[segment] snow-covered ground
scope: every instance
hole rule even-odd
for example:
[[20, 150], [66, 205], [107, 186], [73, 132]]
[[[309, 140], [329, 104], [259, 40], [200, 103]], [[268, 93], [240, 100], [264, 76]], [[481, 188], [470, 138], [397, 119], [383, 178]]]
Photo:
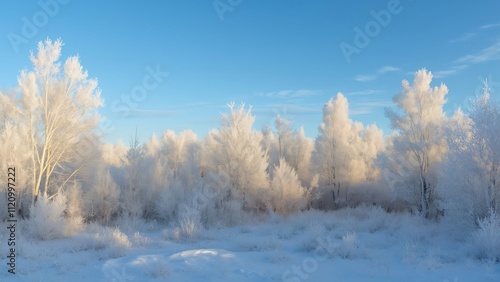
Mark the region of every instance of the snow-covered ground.
[[[386, 214], [382, 209], [367, 207], [329, 212], [311, 211], [283, 218], [277, 216], [236, 226], [193, 230], [190, 237], [172, 227], [159, 224], [135, 222], [115, 228], [90, 225], [81, 234], [68, 238], [46, 241], [34, 240], [18, 231], [17, 275], [9, 274], [4, 262], [0, 276], [1, 281], [210, 281], [441, 281], [500, 281], [500, 264], [476, 259], [469, 242], [470, 234], [460, 234], [443, 223], [437, 223], [406, 214]], [[5, 243], [0, 248], [2, 255], [8, 253]], [[2, 243], [6, 234], [2, 231]]]

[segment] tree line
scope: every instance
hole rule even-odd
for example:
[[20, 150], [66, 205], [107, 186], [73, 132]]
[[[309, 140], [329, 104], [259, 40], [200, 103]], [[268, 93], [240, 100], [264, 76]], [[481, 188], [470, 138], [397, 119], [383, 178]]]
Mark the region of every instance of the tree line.
[[[0, 127], [2, 174], [6, 173], [8, 166], [15, 165], [18, 170], [18, 212], [21, 217], [31, 217], [39, 205], [64, 204], [64, 217], [79, 217], [88, 222], [96, 221], [105, 224], [119, 217], [134, 217], [169, 221], [189, 219], [206, 224], [219, 222], [236, 223], [253, 214], [276, 213], [284, 215], [308, 209], [333, 209], [356, 204], [354, 191], [362, 194], [385, 189], [391, 193], [387, 201], [401, 200], [405, 207], [429, 219], [444, 215], [473, 224], [491, 212], [496, 212], [500, 196], [500, 107], [498, 101], [493, 101], [486, 81], [482, 95], [471, 99], [470, 109], [465, 113], [459, 110], [448, 116], [443, 109], [449, 89], [444, 85], [432, 86], [432, 72], [423, 69], [416, 72], [412, 84], [404, 79], [401, 92], [394, 96], [395, 109], [387, 108], [386, 114], [394, 131], [386, 138], [376, 125], [365, 125], [350, 119], [348, 99], [340, 92], [323, 106], [323, 120], [316, 139], [306, 137], [303, 129], [294, 130], [291, 122], [277, 116], [274, 128], [267, 127], [259, 131], [253, 129], [254, 119], [250, 106], [229, 104], [227, 113], [222, 115], [220, 128], [212, 130], [201, 140], [190, 130], [177, 134], [169, 130], [159, 137], [155, 136], [143, 143], [133, 137], [127, 147], [124, 143], [104, 144], [96, 132], [100, 119], [98, 109], [104, 105], [95, 79], [91, 79], [81, 66], [78, 57], [70, 57], [61, 63], [61, 40], [47, 40], [38, 44], [38, 52], [29, 56], [34, 67], [19, 74], [17, 88], [0, 92]], [[0, 201], [6, 200], [7, 191], [3, 191]], [[364, 199], [365, 204], [377, 204]]]

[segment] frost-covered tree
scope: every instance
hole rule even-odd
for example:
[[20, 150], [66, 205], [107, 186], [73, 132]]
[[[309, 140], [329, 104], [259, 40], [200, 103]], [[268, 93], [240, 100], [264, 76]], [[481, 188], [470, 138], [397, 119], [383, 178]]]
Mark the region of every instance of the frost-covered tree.
[[443, 205], [449, 215], [458, 220], [478, 224], [477, 219], [485, 216], [489, 211], [497, 212], [500, 199], [500, 142], [498, 137], [500, 132], [500, 106], [498, 102], [491, 99], [487, 83], [485, 83], [483, 94], [472, 101], [468, 117], [459, 112], [453, 116], [446, 132], [446, 138], [448, 143], [449, 151], [442, 166], [443, 172], [443, 178], [438, 187], [443, 201]]
[[498, 101], [493, 101], [490, 96], [488, 84], [485, 81], [484, 94], [473, 102], [473, 106], [470, 113], [470, 117], [473, 123], [472, 132], [472, 144], [471, 152], [476, 154], [475, 160], [483, 173], [484, 181], [481, 186], [485, 196], [485, 207], [494, 211], [498, 211], [498, 204], [500, 200], [500, 109], [500, 105]]
[[270, 157], [268, 170], [271, 176], [274, 170], [274, 166], [279, 165], [281, 158], [284, 158], [288, 164], [294, 168], [303, 184], [310, 182], [310, 165], [312, 153], [314, 149], [314, 141], [306, 136], [302, 127], [297, 130], [293, 130], [291, 122], [278, 116], [275, 121], [276, 131], [276, 135], [269, 127], [262, 129], [263, 137], [262, 145], [268, 153]]
[[394, 102], [402, 111], [398, 112], [387, 108], [386, 113], [396, 134], [391, 140], [392, 146], [386, 155], [381, 159], [386, 172], [390, 174], [397, 180], [392, 183], [411, 203], [416, 205], [420, 213], [426, 217], [430, 217], [430, 210], [436, 210], [435, 202], [437, 198], [436, 190], [438, 165], [442, 160], [446, 152], [446, 143], [443, 133], [443, 129], [447, 121], [443, 108], [446, 101], [445, 97], [449, 90], [443, 83], [438, 87], [431, 87], [432, 73], [422, 68], [415, 75], [412, 87], [406, 79], [402, 83], [402, 92], [392, 98]]
[[279, 164], [280, 154], [279, 145], [277, 137], [270, 126], [266, 125], [262, 130], [262, 136], [263, 136], [261, 144], [264, 150], [268, 156], [268, 161], [269, 165], [267, 171], [271, 176], [275, 165]]
[[268, 164], [268, 157], [261, 146], [262, 134], [253, 130], [252, 127], [255, 118], [251, 113], [251, 109], [245, 109], [244, 105], [235, 108], [234, 104], [229, 104], [230, 113], [222, 115], [222, 125], [220, 129], [211, 131], [205, 139], [204, 147], [203, 168], [204, 173], [212, 173], [216, 174], [223, 172], [229, 176], [229, 187], [221, 187], [220, 195], [227, 201], [235, 200], [242, 204], [244, 210], [256, 210], [265, 208], [264, 201], [268, 191], [268, 176], [266, 172]]
[[164, 158], [168, 165], [169, 172], [168, 170], [169, 179], [176, 185], [184, 186], [184, 188], [192, 187], [196, 181], [198, 181], [201, 174], [200, 167], [200, 161], [199, 157], [201, 149], [201, 143], [193, 131], [187, 130], [189, 131], [184, 131], [177, 135], [172, 131], [166, 131], [163, 135], [161, 142], [163, 146], [159, 153]]
[[295, 133], [295, 138], [292, 144], [292, 148], [288, 157], [288, 162], [296, 171], [303, 185], [311, 181], [311, 162], [312, 154], [314, 150], [314, 141], [310, 138], [306, 137], [303, 127], [300, 127]]
[[323, 109], [323, 122], [319, 128], [319, 135], [316, 141], [314, 156], [316, 171], [320, 177], [320, 184], [332, 188], [333, 198], [337, 198], [341, 188], [346, 189], [347, 185], [372, 179], [377, 176], [377, 170], [373, 163], [376, 156], [383, 148], [384, 144], [381, 131], [377, 129], [374, 125], [364, 128], [361, 123], [352, 121], [349, 117], [349, 108], [347, 99], [339, 92], [336, 97], [329, 100]]
[[88, 220], [96, 220], [101, 223], [108, 224], [114, 214], [118, 213], [119, 206], [120, 192], [119, 188], [112, 177], [108, 169], [104, 168], [101, 166], [97, 172], [95, 179], [95, 183], [89, 187], [90, 189], [85, 191], [84, 196], [84, 211], [85, 215]]
[[127, 146], [124, 144], [122, 140], [120, 140], [115, 144], [102, 144], [101, 149], [101, 161], [105, 164], [111, 166], [119, 167], [121, 165], [122, 161], [126, 155], [128, 150]]
[[292, 149], [292, 145], [294, 141], [294, 137], [293, 130], [291, 127], [291, 122], [279, 116], [276, 119], [275, 124], [277, 132], [278, 152], [280, 158], [285, 158], [285, 156], [289, 156]]
[[157, 188], [159, 195], [159, 199], [155, 199], [156, 204], [156, 208], [160, 217], [164, 219], [172, 219], [178, 216], [181, 204], [192, 207], [192, 200], [195, 194], [199, 192], [197, 189], [201, 186], [201, 170], [200, 165], [201, 143], [194, 132], [190, 131], [184, 131], [177, 135], [172, 131], [166, 131], [157, 144], [156, 153], [148, 152], [147, 156], [153, 159], [153, 175], [151, 178], [153, 181], [152, 186]]
[[122, 187], [122, 198], [121, 200], [122, 206], [121, 210], [128, 216], [135, 218], [137, 218], [145, 216], [144, 209], [147, 204], [148, 195], [144, 193], [147, 188], [147, 183], [148, 175], [143, 172], [147, 171], [145, 165], [145, 146], [140, 143], [136, 133], [135, 137], [130, 139], [130, 146], [125, 157], [122, 161], [122, 168], [124, 171], [124, 184]]
[[272, 179], [270, 185], [270, 204], [273, 208], [275, 212], [282, 214], [287, 214], [305, 209], [307, 205], [307, 191], [301, 184], [297, 174], [294, 168], [287, 164], [284, 158], [281, 158], [279, 165], [275, 165]]
[[96, 109], [104, 103], [100, 97], [100, 92], [97, 88], [97, 80], [89, 79], [87, 72], [83, 70], [78, 57], [69, 57], [62, 66], [60, 61], [62, 40], [52, 41], [48, 39], [38, 44], [38, 52], [29, 56], [34, 68], [30, 71], [22, 71], [18, 78], [18, 89], [19, 93], [11, 103], [16, 112], [16, 122], [22, 127], [22, 132], [26, 132], [24, 141], [29, 145], [30, 163], [30, 178], [33, 204], [37, 201], [39, 194], [43, 193], [49, 199], [55, 196], [73, 181], [77, 175], [94, 156], [89, 148], [94, 146], [95, 139], [92, 132], [100, 120]]
[[[26, 215], [32, 202], [32, 194], [29, 174], [32, 167], [30, 147], [27, 141], [28, 133], [26, 125], [19, 120], [20, 116], [15, 107], [15, 97], [10, 94], [0, 92], [0, 112], [3, 116], [0, 121], [0, 157], [2, 160], [0, 163], [0, 179], [8, 179], [8, 167], [16, 168], [16, 193], [17, 211], [22, 218]], [[0, 206], [7, 206], [7, 184], [0, 191]], [[0, 212], [0, 218], [7, 216], [7, 208]], [[5, 205], [2, 204], [4, 199]]]

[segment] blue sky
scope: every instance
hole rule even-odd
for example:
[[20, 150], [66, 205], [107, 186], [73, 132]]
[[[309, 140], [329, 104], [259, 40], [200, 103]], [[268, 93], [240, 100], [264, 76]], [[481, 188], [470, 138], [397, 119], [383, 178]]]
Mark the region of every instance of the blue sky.
[[[272, 124], [278, 114], [293, 121], [295, 126], [304, 126], [307, 136], [316, 137], [321, 118], [322, 105], [339, 92], [344, 93], [350, 101], [351, 117], [366, 124], [375, 123], [387, 134], [390, 130], [382, 108], [391, 105], [392, 96], [400, 91], [402, 79], [412, 80], [412, 73], [424, 67], [434, 73], [434, 86], [444, 82], [449, 88], [447, 111], [466, 106], [467, 100], [479, 90], [481, 78], [489, 77], [493, 96], [500, 92], [500, 2], [491, 0], [478, 3], [470, 1], [314, 1], [295, 0], [279, 1], [252, 0], [144, 1], [110, 1], [43, 0], [38, 1], [3, 1], [0, 5], [0, 89], [14, 88], [20, 70], [30, 67], [29, 52], [36, 49], [36, 42], [48, 38], [64, 40], [63, 57], [78, 54], [89, 75], [98, 79], [106, 105], [100, 112], [114, 128], [105, 137], [106, 142], [115, 142], [121, 137], [126, 143], [137, 127], [141, 140], [146, 141], [154, 131], [159, 136], [166, 129], [177, 131], [193, 129], [202, 139], [209, 129], [219, 127], [220, 113], [227, 111], [226, 104], [232, 101], [252, 105], [257, 118], [255, 128], [260, 129], [266, 124]], [[149, 78], [151, 69], [166, 73], [140, 100], [132, 100], [134, 107], [127, 116], [117, 110]], [[343, 43], [358, 49], [347, 58], [339, 46]], [[368, 43], [355, 41], [358, 29], [367, 35]], [[40, 3], [51, 3], [48, 13]], [[13, 35], [23, 40], [13, 42]], [[378, 23], [375, 14], [381, 15]], [[34, 25], [31, 30], [25, 25]]]

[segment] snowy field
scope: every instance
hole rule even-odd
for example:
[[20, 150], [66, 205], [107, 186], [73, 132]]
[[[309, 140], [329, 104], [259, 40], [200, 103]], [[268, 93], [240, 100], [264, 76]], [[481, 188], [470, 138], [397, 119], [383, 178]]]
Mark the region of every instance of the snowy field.
[[[114, 228], [90, 225], [81, 233], [69, 238], [43, 241], [31, 239], [20, 230], [18, 236], [17, 275], [7, 273], [5, 265], [0, 275], [0, 281], [236, 281], [450, 281], [500, 281], [500, 264], [477, 259], [471, 246], [470, 234], [458, 234], [444, 222], [438, 223], [407, 214], [388, 214], [380, 208], [363, 207], [329, 212], [311, 211], [290, 216], [286, 218], [276, 216], [231, 227], [201, 229], [185, 224], [183, 230], [156, 223], [133, 222]], [[7, 253], [6, 244], [1, 244], [1, 253]], [[2, 243], [6, 232], [2, 233]]]

